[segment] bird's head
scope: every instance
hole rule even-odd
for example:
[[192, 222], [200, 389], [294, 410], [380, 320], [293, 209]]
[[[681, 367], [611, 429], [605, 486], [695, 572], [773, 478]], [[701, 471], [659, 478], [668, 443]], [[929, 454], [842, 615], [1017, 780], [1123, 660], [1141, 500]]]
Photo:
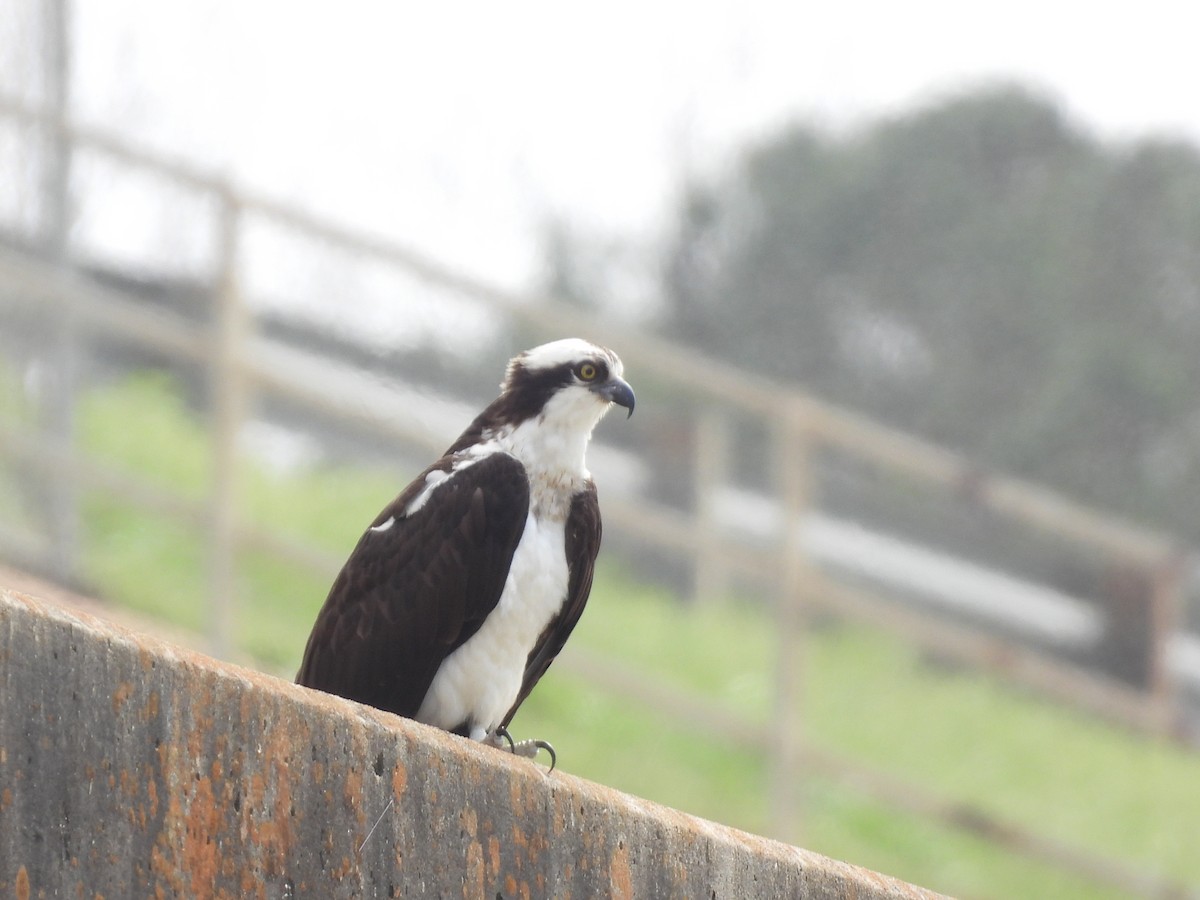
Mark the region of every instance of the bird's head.
[[547, 343], [519, 354], [510, 361], [501, 388], [501, 397], [515, 422], [535, 417], [566, 427], [578, 427], [589, 432], [613, 404], [625, 407], [631, 416], [635, 403], [634, 391], [623, 378], [623, 365], [619, 357], [608, 349], [577, 338], [570, 338]]

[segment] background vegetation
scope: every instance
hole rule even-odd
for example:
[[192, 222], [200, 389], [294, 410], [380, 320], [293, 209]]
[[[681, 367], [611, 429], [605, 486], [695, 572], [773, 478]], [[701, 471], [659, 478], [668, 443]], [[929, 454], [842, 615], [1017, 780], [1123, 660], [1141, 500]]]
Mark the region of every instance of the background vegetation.
[[[666, 248], [660, 248], [661, 332], [750, 369], [802, 385], [817, 395], [957, 449], [976, 461], [1052, 486], [1075, 498], [1158, 525], [1200, 545], [1200, 265], [1200, 152], [1190, 144], [1160, 140], [1102, 142], [1068, 119], [1054, 103], [1017, 87], [968, 94], [842, 135], [803, 125], [765, 137], [723, 175], [695, 180], [679, 204]], [[602, 303], [608, 269], [625, 257], [652, 252], [557, 229], [546, 240], [549, 284], [578, 302]]]

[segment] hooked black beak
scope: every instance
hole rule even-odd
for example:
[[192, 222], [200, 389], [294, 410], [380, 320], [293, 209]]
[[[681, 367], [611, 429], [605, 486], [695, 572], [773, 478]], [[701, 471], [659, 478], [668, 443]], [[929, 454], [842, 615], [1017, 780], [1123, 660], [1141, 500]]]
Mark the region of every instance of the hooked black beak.
[[635, 404], [635, 395], [630, 385], [621, 378], [614, 377], [594, 389], [603, 398], [628, 410], [627, 418], [632, 415]]

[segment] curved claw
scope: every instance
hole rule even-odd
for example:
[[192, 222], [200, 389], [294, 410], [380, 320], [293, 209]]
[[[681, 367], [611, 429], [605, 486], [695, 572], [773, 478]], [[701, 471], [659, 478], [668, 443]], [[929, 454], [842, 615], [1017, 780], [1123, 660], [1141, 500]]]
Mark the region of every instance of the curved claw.
[[504, 741], [509, 743], [508, 749], [511, 754], [515, 754], [517, 746], [507, 728], [501, 725], [488, 732], [482, 743], [492, 746], [498, 750], [504, 750]]
[[504, 726], [498, 726], [484, 737], [484, 743], [497, 749], [505, 749], [503, 741], [508, 743], [507, 751], [515, 755], [531, 759], [535, 758], [539, 750], [544, 750], [550, 754], [551, 762], [548, 773], [553, 771], [557, 763], [557, 753], [549, 742], [538, 739], [529, 739], [516, 742]]
[[556, 752], [553, 747], [549, 742], [542, 740], [535, 740], [534, 744], [537, 749], [541, 749], [547, 751], [551, 757], [551, 763], [549, 768], [547, 774], [552, 773], [556, 765], [557, 759]]
[[499, 749], [500, 745], [498, 738], [507, 741], [509, 752], [516, 753], [516, 744], [505, 726], [499, 726], [491, 732], [489, 736], [490, 742]]
[[551, 764], [548, 772], [552, 772], [556, 766], [557, 760], [556, 752], [549, 742], [537, 739], [527, 739], [516, 743], [512, 751], [516, 755], [532, 759], [536, 757], [539, 750], [544, 750], [551, 755]]

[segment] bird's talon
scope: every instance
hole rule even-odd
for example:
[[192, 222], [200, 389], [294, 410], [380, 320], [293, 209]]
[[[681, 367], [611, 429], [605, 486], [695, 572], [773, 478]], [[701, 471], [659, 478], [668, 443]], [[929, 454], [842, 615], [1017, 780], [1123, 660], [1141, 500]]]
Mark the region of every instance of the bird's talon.
[[539, 740], [535, 742], [539, 748], [547, 751], [551, 758], [551, 763], [547, 773], [552, 773], [556, 765], [557, 759], [556, 753], [553, 747], [549, 742]]
[[557, 763], [557, 755], [552, 745], [547, 741], [536, 739], [529, 739], [515, 742], [507, 729], [501, 726], [494, 729], [486, 735], [482, 742], [496, 749], [505, 750], [517, 756], [534, 760], [540, 750], [545, 750], [551, 757], [549, 772], [553, 771]]
[[549, 742], [537, 739], [528, 739], [516, 743], [512, 751], [516, 755], [531, 759], [535, 758], [540, 750], [544, 750], [551, 756], [550, 773], [554, 770], [557, 760], [556, 752]]
[[501, 726], [495, 729], [487, 735], [484, 742], [497, 749], [504, 749], [503, 742], [507, 742], [509, 752], [516, 753], [516, 745], [511, 735], [505, 727]]

